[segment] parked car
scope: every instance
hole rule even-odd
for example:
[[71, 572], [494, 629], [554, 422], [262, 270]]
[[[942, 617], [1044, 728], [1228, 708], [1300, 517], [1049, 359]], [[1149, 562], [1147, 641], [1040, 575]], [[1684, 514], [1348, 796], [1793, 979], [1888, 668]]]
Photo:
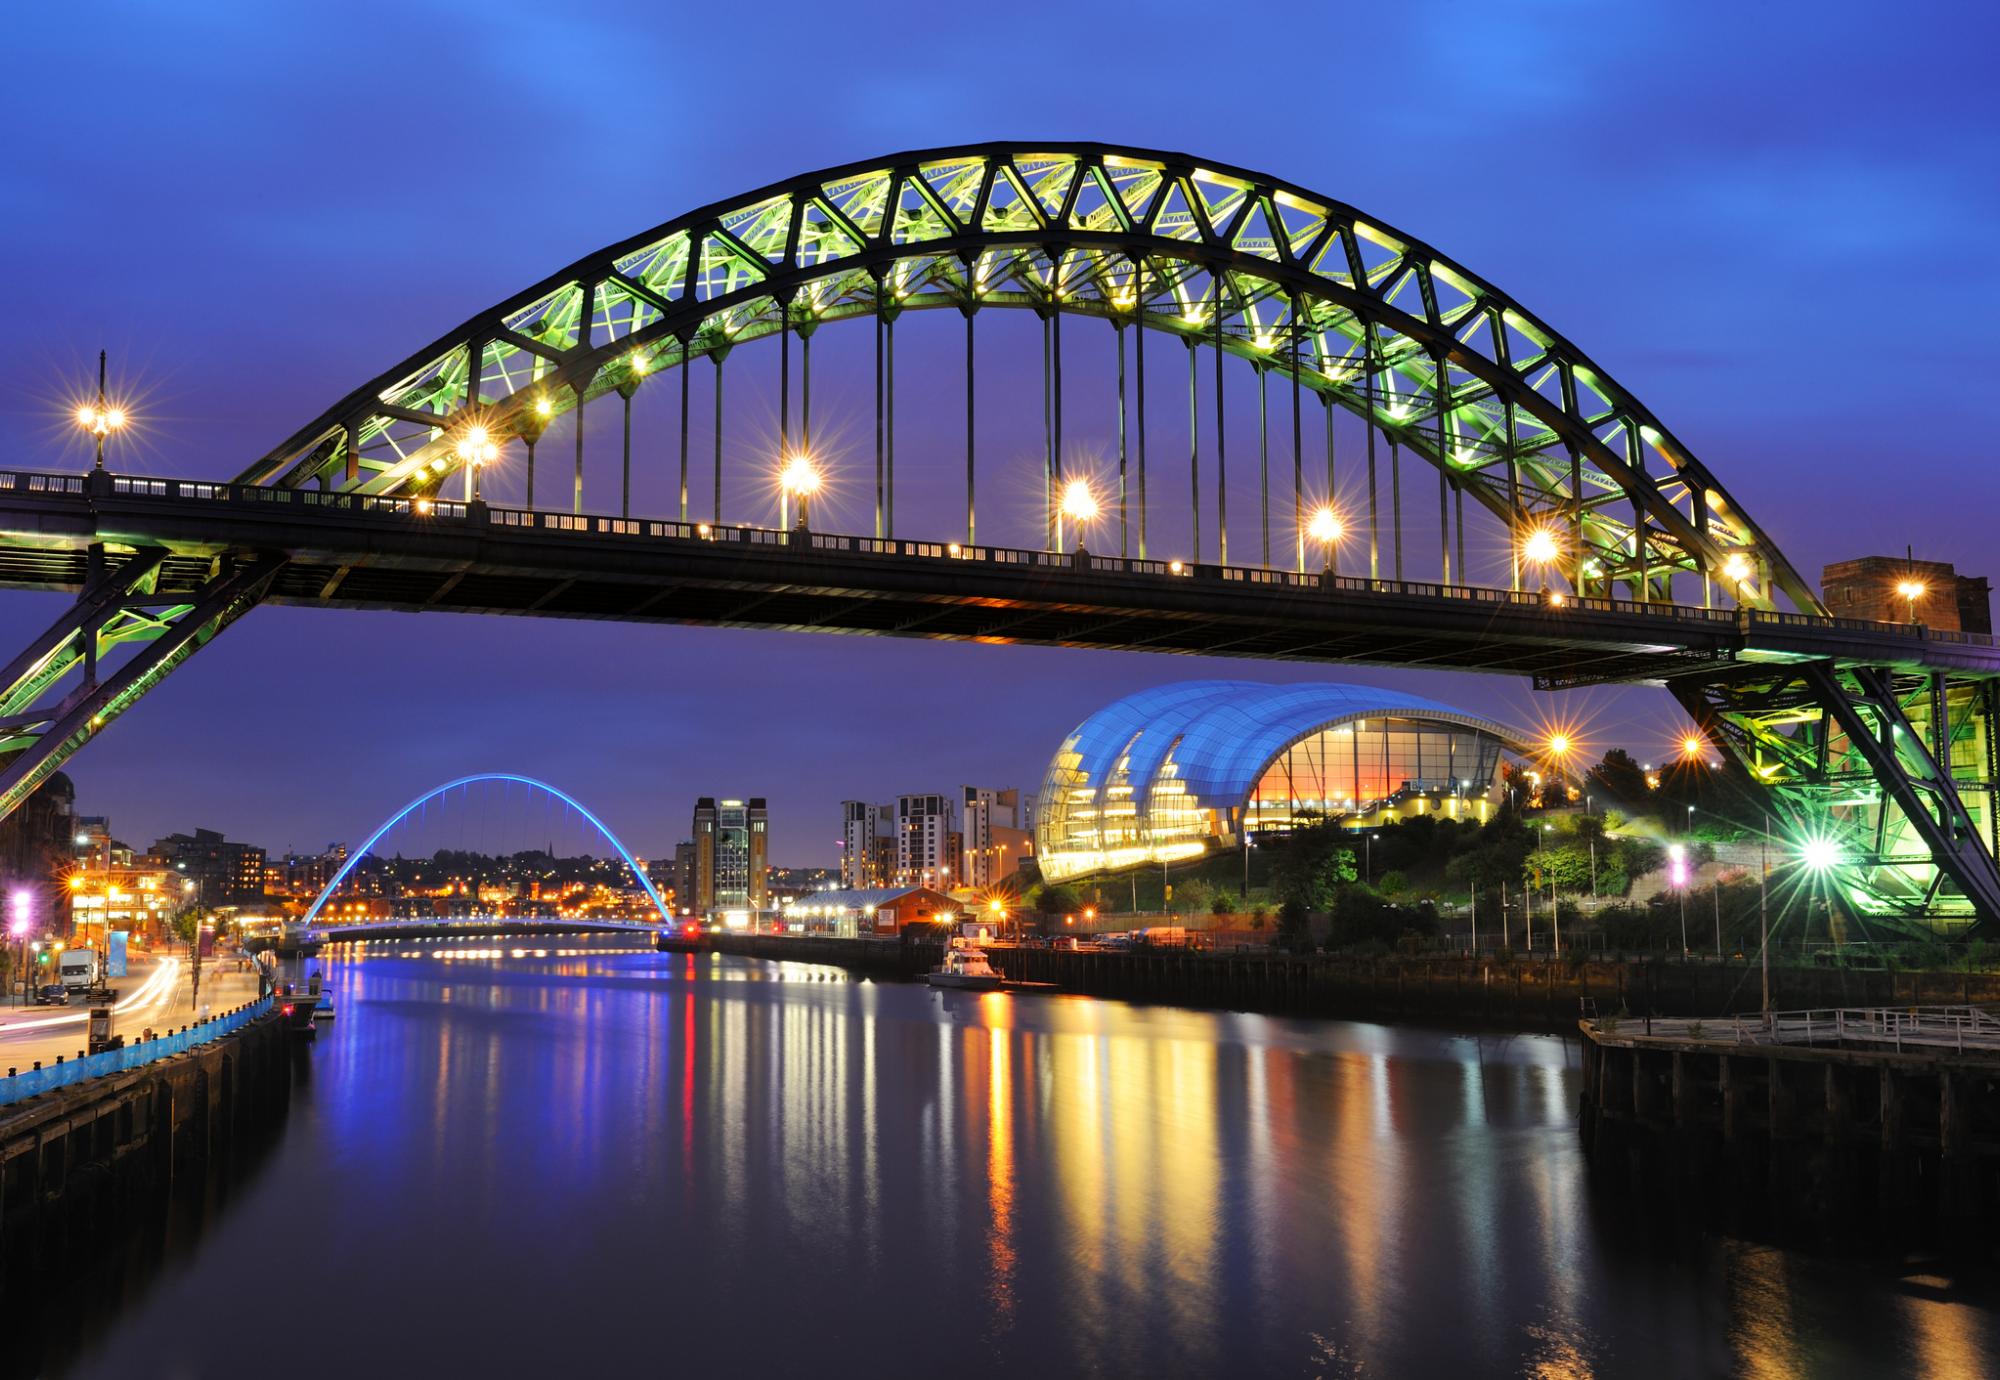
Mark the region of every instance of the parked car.
[[67, 1005], [69, 1001], [69, 990], [60, 983], [49, 983], [37, 988], [34, 997], [35, 1005]]

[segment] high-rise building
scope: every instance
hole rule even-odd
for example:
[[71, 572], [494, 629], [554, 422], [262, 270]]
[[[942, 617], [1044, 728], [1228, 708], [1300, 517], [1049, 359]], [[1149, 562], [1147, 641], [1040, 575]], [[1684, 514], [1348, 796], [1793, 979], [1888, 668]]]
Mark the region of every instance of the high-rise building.
[[874, 870], [877, 850], [875, 824], [878, 808], [862, 800], [842, 801], [843, 830], [840, 866], [842, 889], [872, 889], [880, 884]]
[[696, 861], [697, 851], [695, 842], [691, 839], [679, 842], [675, 848], [672, 878], [675, 910], [685, 914], [693, 911], [696, 886]]
[[900, 795], [897, 802], [897, 877], [900, 884], [933, 887], [942, 890], [954, 884], [957, 873], [954, 838], [953, 801], [943, 794]]
[[1032, 853], [1032, 836], [1021, 822], [1021, 796], [1017, 789], [997, 790], [967, 786], [962, 789], [962, 820], [961, 871], [964, 884], [981, 890], [998, 886]]
[[726, 799], [698, 798], [693, 819], [694, 886], [691, 908], [697, 915], [712, 916], [732, 911], [760, 911], [767, 908], [768, 834], [767, 808], [765, 798]]

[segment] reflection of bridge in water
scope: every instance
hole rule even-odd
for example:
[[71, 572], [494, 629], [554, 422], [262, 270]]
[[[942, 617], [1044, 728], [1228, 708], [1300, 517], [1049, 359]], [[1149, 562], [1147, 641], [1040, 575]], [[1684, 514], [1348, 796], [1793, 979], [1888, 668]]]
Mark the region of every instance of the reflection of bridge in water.
[[[1434, 249], [1340, 202], [1261, 174], [1138, 149], [990, 146], [906, 155], [805, 176], [683, 216], [586, 258], [485, 312], [361, 386], [226, 483], [21, 472], [0, 477], [0, 586], [78, 591], [78, 602], [0, 676], [0, 810], [7, 810], [221, 628], [259, 602], [688, 623], [1469, 670], [1532, 677], [1538, 686], [1661, 683], [1819, 858], [1837, 857], [1848, 903], [1864, 914], [2000, 925], [1999, 653], [1991, 639], [1832, 618], [1760, 525], [1657, 416], [1529, 309]], [[1018, 545], [993, 544], [994, 518], [981, 516], [976, 321], [989, 307], [1030, 311], [1041, 326], [1041, 523]], [[927, 307], [963, 321], [964, 453], [923, 459], [964, 477], [964, 512], [918, 536], [898, 529], [896, 327]], [[828, 461], [813, 449], [812, 346], [821, 328], [841, 321], [873, 328], [873, 522], [867, 536], [809, 529]], [[1115, 465], [1090, 473], [1065, 430], [1065, 322], [1109, 325], [1082, 349], [1115, 345]], [[740, 511], [725, 514], [724, 364], [759, 338], [778, 346], [777, 451], [728, 467]], [[640, 475], [679, 480], [666, 514], [634, 511], [632, 401], [641, 388], [678, 391], [677, 430]], [[617, 515], [584, 513], [585, 419], [609, 411], [620, 439]], [[1166, 494], [1147, 339], [1175, 342], [1174, 493]], [[537, 448], [561, 422], [575, 458], [556, 508], [536, 504]], [[701, 359], [713, 412], [711, 474], [694, 469], [692, 366]], [[1254, 445], [1227, 426], [1226, 363], [1255, 385]], [[1435, 509], [1405, 480], [1405, 456], [1436, 477]], [[526, 480], [519, 504], [487, 504], [483, 486]]]

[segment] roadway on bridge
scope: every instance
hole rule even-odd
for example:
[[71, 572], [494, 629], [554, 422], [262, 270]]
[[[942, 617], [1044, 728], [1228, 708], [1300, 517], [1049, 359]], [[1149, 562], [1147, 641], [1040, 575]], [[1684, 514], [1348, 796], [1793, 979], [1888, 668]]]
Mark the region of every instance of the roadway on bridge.
[[[196, 1022], [199, 1011], [193, 1000], [192, 972], [184, 955], [134, 955], [128, 976], [111, 982], [120, 997], [114, 1008], [112, 1032], [133, 1044], [148, 1027], [160, 1033]], [[58, 1055], [71, 1060], [87, 1047], [88, 1004], [78, 999], [68, 1006], [43, 1007], [20, 1004], [16, 994], [0, 1007], [0, 1071], [31, 1068], [37, 1059], [51, 1066]], [[234, 957], [213, 957], [204, 960], [199, 1003], [215, 1015], [258, 997], [258, 977], [254, 966], [240, 972]]]

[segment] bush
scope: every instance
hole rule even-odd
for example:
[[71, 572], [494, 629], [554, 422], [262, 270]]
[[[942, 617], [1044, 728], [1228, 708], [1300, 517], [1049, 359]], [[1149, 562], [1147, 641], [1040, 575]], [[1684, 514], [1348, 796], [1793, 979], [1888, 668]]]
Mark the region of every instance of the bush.
[[1383, 896], [1399, 896], [1408, 890], [1408, 881], [1406, 876], [1401, 870], [1390, 870], [1382, 875], [1377, 884], [1376, 889]]
[[1211, 914], [1220, 917], [1234, 915], [1236, 908], [1235, 898], [1226, 891], [1217, 891], [1214, 896], [1211, 905]]
[[1283, 946], [1296, 952], [1302, 951], [1310, 946], [1310, 932], [1307, 909], [1298, 899], [1287, 899], [1278, 910], [1278, 938]]
[[1262, 904], [1258, 904], [1251, 909], [1250, 916], [1250, 925], [1253, 930], [1260, 931], [1265, 928], [1270, 914], [1268, 907]]

